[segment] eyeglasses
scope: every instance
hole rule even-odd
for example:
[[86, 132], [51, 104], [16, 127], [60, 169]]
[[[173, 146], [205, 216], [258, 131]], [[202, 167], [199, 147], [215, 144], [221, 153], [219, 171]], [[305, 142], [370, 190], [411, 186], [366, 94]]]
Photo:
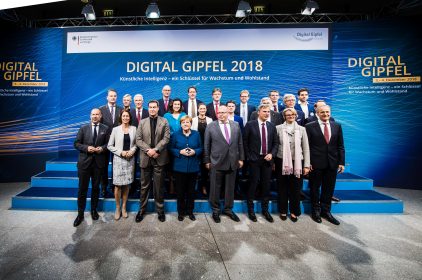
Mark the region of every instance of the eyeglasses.
[[294, 117], [297, 115], [295, 114], [286, 114], [285, 117]]

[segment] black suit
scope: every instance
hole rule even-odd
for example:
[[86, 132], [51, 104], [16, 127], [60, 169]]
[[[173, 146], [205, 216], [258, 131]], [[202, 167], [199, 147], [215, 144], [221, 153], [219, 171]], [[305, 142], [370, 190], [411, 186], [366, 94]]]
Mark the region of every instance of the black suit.
[[[215, 111], [214, 106], [214, 101], [206, 105], [207, 109], [206, 116], [210, 117], [213, 121], [217, 120], [218, 118], [218, 117]], [[223, 105], [224, 105], [220, 100], [219, 107]]]
[[[331, 197], [333, 196], [337, 173], [338, 165], [345, 165], [345, 152], [342, 128], [340, 124], [330, 121], [331, 135], [328, 145], [327, 143], [318, 121], [314, 121], [306, 125], [306, 129], [308, 137], [310, 152], [310, 162], [313, 170], [310, 174], [309, 180], [311, 196], [311, 204], [313, 213], [327, 213], [331, 211]], [[319, 189], [321, 185], [321, 195], [319, 195]]]
[[[93, 129], [91, 123], [81, 127], [74, 142], [74, 147], [79, 151], [79, 155], [77, 164], [79, 181], [78, 198], [78, 212], [81, 216], [85, 210], [88, 187], [90, 179], [92, 184], [91, 205], [91, 210], [96, 210], [98, 204], [100, 179], [102, 174], [106, 173], [105, 164], [107, 160], [106, 155], [108, 140], [109, 139], [108, 132], [108, 127], [100, 123], [97, 129], [97, 138], [95, 144], [93, 141]], [[100, 147], [103, 149], [102, 153], [88, 153], [88, 146]]]
[[[271, 121], [270, 122], [275, 126], [279, 125], [283, 123], [283, 120], [281, 114], [277, 112], [270, 110]], [[251, 114], [250, 120], [257, 120], [258, 118], [258, 113], [259, 112], [255, 111]]]
[[[137, 114], [137, 110], [136, 108], [132, 108], [130, 111], [131, 116], [132, 120], [132, 125], [136, 127], [138, 127], [139, 121], [138, 123]], [[143, 119], [149, 117], [149, 114], [147, 109], [142, 108], [141, 119]]]
[[[262, 191], [262, 202], [261, 206], [263, 212], [268, 211], [268, 206], [270, 195], [270, 183], [273, 161], [277, 154], [278, 146], [278, 141], [276, 129], [274, 125], [267, 121], [266, 126], [267, 133], [266, 140], [266, 146], [267, 154], [261, 154], [262, 144], [262, 140], [260, 131], [262, 128], [259, 124], [258, 120], [253, 120], [246, 124], [243, 136], [245, 156], [248, 161], [250, 169], [250, 178], [249, 183], [250, 183], [247, 195], [248, 212], [253, 212], [253, 202], [257, 186], [261, 181]], [[264, 157], [271, 152], [273, 160], [269, 161], [265, 161]]]
[[169, 107], [170, 103], [172, 100], [170, 97], [168, 100], [168, 104], [167, 109], [166, 111], [164, 99], [162, 98], [158, 100], [159, 104], [159, 110], [158, 115], [162, 117], [166, 113], [169, 111]]

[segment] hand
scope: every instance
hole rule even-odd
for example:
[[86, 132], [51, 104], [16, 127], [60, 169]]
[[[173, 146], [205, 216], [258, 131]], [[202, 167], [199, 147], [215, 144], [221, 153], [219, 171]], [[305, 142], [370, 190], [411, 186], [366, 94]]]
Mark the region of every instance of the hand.
[[209, 170], [211, 166], [211, 164], [210, 163], [206, 163], [205, 165], [206, 169], [208, 169]]
[[154, 157], [155, 153], [156, 155], [157, 153], [155, 149], [148, 149], [147, 151], [147, 155], [150, 157]]
[[188, 154], [188, 156], [194, 156], [195, 154], [195, 150], [193, 149], [189, 149]]
[[303, 170], [303, 175], [306, 175], [304, 176], [308, 175], [309, 171], [309, 168], [305, 167]]
[[338, 168], [338, 173], [343, 173], [345, 169], [344, 165], [339, 165]]
[[242, 168], [243, 166], [243, 161], [241, 160], [238, 161], [239, 165], [239, 168]]
[[100, 153], [104, 150], [103, 149], [102, 147], [96, 147], [95, 149], [97, 150], [95, 152], [99, 154]]
[[310, 165], [309, 170], [309, 172], [312, 172], [313, 170], [312, 165]]
[[179, 150], [181, 151], [179, 152], [181, 155], [188, 156], [186, 149], [181, 149], [183, 150]]
[[96, 150], [96, 148], [92, 146], [88, 146], [87, 151], [89, 153], [94, 153]]
[[267, 161], [271, 161], [272, 159], [272, 154], [270, 153], [271, 154], [268, 154], [263, 158]]
[[158, 158], [160, 155], [159, 153], [155, 153], [153, 156], [154, 159]]

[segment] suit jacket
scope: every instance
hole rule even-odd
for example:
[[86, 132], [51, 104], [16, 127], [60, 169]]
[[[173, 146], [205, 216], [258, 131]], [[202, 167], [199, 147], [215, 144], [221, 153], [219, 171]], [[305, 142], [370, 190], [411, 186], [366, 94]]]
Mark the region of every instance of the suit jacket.
[[[132, 119], [132, 125], [136, 127], [138, 127], [139, 121], [138, 123], [137, 114], [137, 110], [136, 108], [132, 108], [130, 111], [130, 112]], [[149, 116], [148, 110], [142, 108], [141, 119], [148, 118]]]
[[99, 110], [101, 111], [102, 117], [100, 121], [101, 123], [105, 124], [108, 128], [108, 134], [110, 135], [113, 128], [119, 125], [119, 116], [122, 109], [122, 108], [116, 105], [115, 108], [114, 115], [114, 123], [110, 112], [110, 108], [109, 108], [108, 104], [105, 105], [100, 107]]
[[[278, 108], [278, 113], [281, 113], [284, 109], [284, 105], [280, 104], [278, 104], [277, 110]], [[275, 110], [274, 109], [274, 105], [272, 103], [270, 107], [271, 111]]]
[[[283, 120], [280, 113], [270, 110], [271, 119], [271, 123], [275, 126], [276, 126], [283, 123]], [[257, 120], [258, 116], [258, 112], [256, 111], [254, 112], [253, 112], [251, 116], [251, 120]]]
[[[248, 122], [250, 120], [251, 116], [251, 115], [255, 110], [256, 112], [256, 107], [252, 105], [249, 105], [248, 103], [247, 108], [247, 120], [244, 120], [244, 122]], [[235, 113], [234, 111], [235, 114], [240, 116], [240, 110], [241, 104], [237, 105], [239, 106], [236, 106]]]
[[312, 168], [317, 169], [337, 169], [339, 165], [345, 165], [345, 153], [343, 135], [342, 129], [341, 125], [335, 122], [330, 122], [331, 132], [331, 136], [330, 140], [328, 144], [326, 142], [318, 121], [310, 123], [306, 125], [306, 130], [308, 137], [309, 146], [310, 150], [310, 160]]
[[[297, 123], [301, 126], [305, 126], [305, 114], [301, 111], [299, 111], [295, 110], [297, 111], [297, 115], [296, 122]], [[280, 114], [282, 121], [283, 124], [285, 122], [283, 114], [282, 113]]]
[[[106, 125], [99, 123], [97, 136], [96, 143], [93, 143], [93, 135], [91, 123], [83, 125], [79, 130], [76, 138], [74, 142], [74, 146], [79, 152], [78, 160], [77, 165], [78, 169], [86, 169], [90, 168], [92, 163], [95, 163], [97, 167], [105, 167], [106, 161], [107, 160], [105, 151], [107, 151], [108, 135], [108, 128]], [[98, 154], [96, 153], [88, 153], [88, 146], [102, 147], [103, 152]]]
[[[169, 158], [167, 149], [167, 145], [170, 139], [170, 131], [169, 126], [167, 120], [162, 117], [157, 116], [157, 121], [155, 133], [155, 149], [161, 154], [156, 160], [158, 165], [163, 166], [169, 162]], [[148, 149], [151, 149], [151, 133], [150, 118], [145, 118], [140, 121], [136, 134], [136, 144], [140, 149], [140, 167], [145, 168], [149, 166], [149, 161], [150, 157], [146, 153]]]
[[[308, 139], [306, 131], [306, 129], [296, 123], [294, 125], [294, 130], [292, 134], [289, 134], [290, 145], [290, 149], [293, 160], [295, 157], [295, 132], [296, 134], [298, 130], [300, 134], [302, 153], [301, 158], [303, 162], [304, 167], [310, 167], [310, 155]], [[277, 153], [277, 157], [281, 159], [283, 158], [283, 131], [286, 127], [286, 123], [277, 126], [276, 128], [279, 146], [278, 152]]]
[[[308, 117], [310, 117], [316, 114], [315, 113], [313, 106], [312, 107], [309, 103], [307, 104], [309, 115]], [[297, 110], [295, 111], [299, 111], [303, 112], [302, 107], [301, 108], [300, 104], [296, 103], [294, 107]], [[305, 117], [306, 119], [306, 116]]]
[[[112, 132], [110, 136], [108, 144], [107, 149], [115, 155], [120, 157], [123, 150], [124, 142], [124, 133], [122, 129], [122, 128], [121, 124], [120, 126], [113, 128]], [[131, 152], [135, 152], [137, 148], [136, 143], [136, 127], [134, 126], [129, 126], [130, 148]]]
[[[214, 107], [214, 101], [206, 105], [207, 109], [206, 116], [210, 117], [213, 121], [217, 120], [218, 117], [217, 117]], [[223, 105], [223, 104], [220, 100], [219, 106]]]
[[221, 130], [218, 121], [214, 121], [208, 125], [205, 131], [204, 144], [204, 163], [211, 163], [211, 168], [215, 168], [217, 170], [235, 170], [239, 168], [238, 160], [244, 160], [244, 154], [242, 137], [239, 125], [235, 122], [229, 120], [230, 129], [231, 133], [230, 144], [227, 143], [226, 139]]
[[[188, 111], [190, 99], [189, 99], [183, 102], [184, 113], [185, 112], [188, 116]], [[196, 100], [196, 106], [198, 107], [199, 104], [204, 103], [201, 100], [197, 99]], [[198, 112], [196, 112], [196, 117], [198, 114]], [[197, 107], [196, 110], [198, 109]]]
[[[305, 121], [305, 125], [312, 122], [317, 121], [318, 119], [316, 115], [315, 115], [308, 117]], [[330, 122], [334, 122], [335, 120], [334, 118], [330, 117]]]
[[[253, 120], [248, 122], [245, 127], [243, 137], [245, 156], [247, 160], [251, 161], [255, 161], [259, 160], [260, 156], [261, 146], [261, 137], [260, 130], [261, 128], [259, 124], [258, 120]], [[278, 144], [277, 134], [275, 126], [270, 122], [266, 121], [267, 135], [266, 144], [267, 150], [267, 154], [271, 152], [273, 160], [277, 154]]]
[[172, 100], [173, 99], [169, 98], [167, 110], [165, 110], [165, 106], [164, 99], [162, 98], [158, 100], [159, 104], [159, 110], [158, 115], [162, 117], [163, 115], [164, 117], [164, 114], [168, 112], [169, 107], [170, 103]]
[[241, 117], [235, 114], [234, 117], [234, 121], [238, 123], [241, 130], [242, 135], [244, 130], [243, 119]]

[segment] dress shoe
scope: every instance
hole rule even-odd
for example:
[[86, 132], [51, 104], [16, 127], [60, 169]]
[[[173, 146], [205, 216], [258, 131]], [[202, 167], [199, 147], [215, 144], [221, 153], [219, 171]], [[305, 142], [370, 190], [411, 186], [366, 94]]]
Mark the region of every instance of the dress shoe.
[[298, 218], [295, 216], [290, 215], [290, 220], [295, 223], [296, 222], [298, 221]]
[[212, 217], [215, 223], [220, 223], [221, 222], [220, 215], [218, 213], [214, 213], [213, 212]]
[[98, 220], [99, 219], [99, 215], [97, 211], [98, 210], [91, 210], [91, 214], [92, 220]]
[[335, 218], [334, 218], [330, 212], [326, 212], [328, 213], [322, 213], [321, 216], [322, 217], [328, 221], [329, 222], [335, 225], [340, 225], [340, 222]]
[[248, 216], [251, 221], [256, 222], [257, 222], [257, 218], [254, 212], [248, 212]]
[[227, 215], [230, 219], [231, 219], [236, 222], [240, 222], [240, 220], [238, 216], [233, 212], [228, 212], [223, 214]]
[[75, 220], [73, 224], [74, 227], [76, 227], [80, 225], [84, 219], [84, 216], [82, 215], [78, 215]]
[[317, 223], [321, 223], [322, 221], [320, 215], [321, 214], [313, 213], [311, 216], [312, 220], [313, 220]]
[[158, 213], [158, 219], [160, 222], [164, 222], [166, 220], [165, 215], [164, 213]]
[[191, 213], [188, 215], [190, 220], [195, 221], [196, 219], [195, 215], [192, 213]]
[[273, 218], [269, 212], [267, 211], [265, 211], [262, 213], [265, 218], [268, 222], [272, 223], [274, 222]]
[[138, 223], [142, 221], [144, 217], [144, 214], [140, 211], [139, 210], [136, 216], [135, 221], [137, 223]]
[[280, 219], [284, 221], [287, 219], [287, 214], [280, 214]]
[[185, 220], [184, 219], [184, 216], [179, 214], [178, 216], [178, 220], [181, 221]]
[[331, 200], [335, 202], [340, 202], [340, 199], [338, 197], [332, 196]]

